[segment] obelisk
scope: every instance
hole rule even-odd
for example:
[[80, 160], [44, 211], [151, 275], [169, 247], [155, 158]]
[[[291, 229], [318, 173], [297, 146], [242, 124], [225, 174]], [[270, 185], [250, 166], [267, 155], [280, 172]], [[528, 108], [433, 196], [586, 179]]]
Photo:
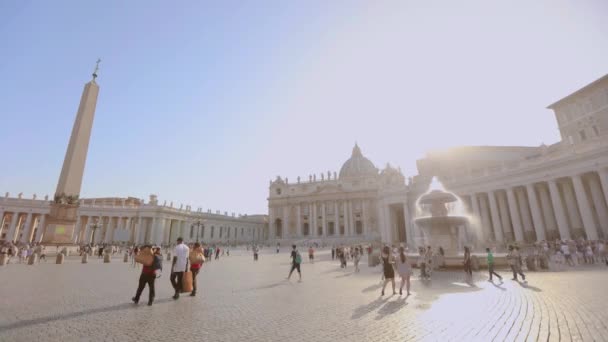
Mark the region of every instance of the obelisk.
[[76, 221], [79, 198], [90, 138], [99, 90], [99, 86], [96, 82], [97, 74], [101, 60], [98, 60], [90, 82], [85, 84], [80, 103], [71, 134], [63, 165], [48, 220], [44, 240], [48, 243], [71, 243]]

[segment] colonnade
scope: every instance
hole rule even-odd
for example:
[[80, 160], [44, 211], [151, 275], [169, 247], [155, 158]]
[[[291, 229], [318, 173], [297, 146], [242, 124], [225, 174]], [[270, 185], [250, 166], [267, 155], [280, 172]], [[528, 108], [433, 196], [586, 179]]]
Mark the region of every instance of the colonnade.
[[369, 214], [372, 204], [371, 199], [363, 199], [331, 200], [317, 200], [288, 204], [277, 204], [269, 207], [269, 239], [320, 238], [343, 237], [364, 237], [370, 234]]
[[17, 242], [25, 242], [40, 241], [43, 231], [42, 227], [44, 227], [46, 218], [46, 213], [32, 211], [22, 212], [18, 210], [4, 210], [0, 209], [0, 239]]
[[510, 241], [529, 242], [554, 239], [570, 239], [585, 238], [591, 240], [608, 237], [608, 169], [601, 168], [592, 171], [498, 189], [471, 193], [461, 196], [469, 212], [479, 219], [470, 224], [483, 241], [510, 242]]

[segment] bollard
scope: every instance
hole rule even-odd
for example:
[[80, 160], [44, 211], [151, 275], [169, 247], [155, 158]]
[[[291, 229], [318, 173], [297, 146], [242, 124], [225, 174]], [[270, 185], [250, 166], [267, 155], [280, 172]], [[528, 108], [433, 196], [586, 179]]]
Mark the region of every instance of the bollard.
[[56, 260], [56, 264], [62, 264], [64, 261], [64, 255], [62, 253], [58, 253], [60, 254], [57, 254]]
[[85, 264], [88, 263], [88, 256], [90, 256], [86, 253], [84, 253], [81, 260], [81, 263]]
[[125, 253], [123, 260], [125, 264], [126, 263], [129, 261], [129, 257], [128, 253]]
[[30, 265], [34, 265], [37, 260], [37, 254], [33, 253], [35, 254], [33, 254], [28, 257], [28, 261], [27, 264]]
[[167, 254], [167, 261], [171, 261], [171, 254], [169, 251]]
[[6, 254], [0, 254], [0, 266], [6, 265], [7, 263], [8, 258]]
[[104, 255], [104, 263], [110, 263], [111, 261], [111, 255], [108, 253]]

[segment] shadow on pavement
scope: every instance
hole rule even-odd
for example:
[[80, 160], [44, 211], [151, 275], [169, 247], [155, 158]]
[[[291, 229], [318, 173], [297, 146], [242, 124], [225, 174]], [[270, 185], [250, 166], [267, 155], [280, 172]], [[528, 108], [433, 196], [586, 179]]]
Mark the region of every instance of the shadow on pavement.
[[378, 290], [382, 288], [382, 283], [378, 284], [372, 285], [368, 287], [363, 289], [362, 291], [363, 293], [370, 292]]
[[533, 290], [531, 291], [538, 292], [542, 292], [542, 289], [539, 288], [534, 286], [528, 285], [527, 283], [519, 282], [518, 280], [518, 284], [522, 287], [526, 289]]
[[378, 298], [368, 304], [360, 306], [354, 310], [353, 314], [350, 319], [358, 319], [375, 310], [381, 306], [386, 302], [388, 297], [384, 297], [386, 298]]
[[378, 314], [375, 319], [378, 320], [382, 319], [384, 316], [389, 315], [395, 313], [407, 305], [406, 298], [408, 297], [402, 297], [397, 300], [391, 301], [389, 301], [383, 306], [378, 310]]
[[[105, 307], [91, 309], [68, 313], [37, 318], [28, 320], [24, 320], [10, 324], [4, 325], [0, 325], [0, 331], [4, 331], [38, 325], [58, 321], [62, 321], [83, 316], [84, 315], [89, 315], [114, 311], [127, 310], [132, 309], [134, 310], [143, 304], [136, 305], [132, 303], [124, 303], [121, 304]], [[173, 298], [166, 298], [164, 299], [156, 300], [154, 303], [155, 305], [166, 302], [173, 302]]]

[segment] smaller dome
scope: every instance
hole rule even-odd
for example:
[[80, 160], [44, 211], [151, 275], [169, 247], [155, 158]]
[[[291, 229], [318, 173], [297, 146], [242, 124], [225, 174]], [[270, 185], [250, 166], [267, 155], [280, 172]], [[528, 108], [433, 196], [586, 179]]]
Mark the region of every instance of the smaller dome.
[[371, 161], [363, 156], [361, 150], [356, 143], [352, 152], [351, 158], [345, 162], [340, 170], [339, 177], [341, 179], [346, 178], [361, 177], [374, 176], [378, 175], [378, 170]]

